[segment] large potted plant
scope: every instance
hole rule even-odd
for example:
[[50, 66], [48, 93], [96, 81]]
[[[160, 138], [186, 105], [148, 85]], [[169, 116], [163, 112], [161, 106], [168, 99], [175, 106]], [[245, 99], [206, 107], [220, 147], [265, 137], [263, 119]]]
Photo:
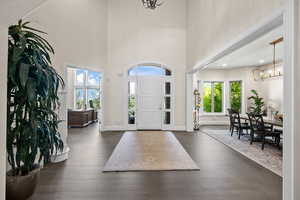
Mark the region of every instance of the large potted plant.
[[40, 35], [46, 33], [28, 26], [30, 22], [20, 22], [16, 25], [9, 26], [8, 53], [8, 80], [7, 103], [8, 108], [7, 117], [7, 156], [11, 169], [7, 173], [7, 183], [6, 187], [7, 195], [6, 199], [23, 200], [29, 198], [33, 193], [39, 178], [39, 170], [42, 163], [46, 163], [50, 161], [50, 157], [63, 150], [63, 144], [58, 129], [59, 119], [56, 110], [59, 106], [58, 88], [64, 86], [63, 80], [52, 66], [50, 56], [55, 53], [51, 45]]
[[257, 91], [255, 90], [251, 90], [252, 94], [254, 94], [247, 99], [252, 101], [252, 103], [250, 107], [250, 113], [252, 114], [259, 115], [263, 114], [263, 109], [265, 104], [263, 98], [259, 96]]

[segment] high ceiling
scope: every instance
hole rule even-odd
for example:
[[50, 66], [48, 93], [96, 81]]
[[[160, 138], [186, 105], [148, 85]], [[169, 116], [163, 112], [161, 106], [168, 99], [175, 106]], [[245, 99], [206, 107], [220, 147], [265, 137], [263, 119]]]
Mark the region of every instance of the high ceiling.
[[[224, 57], [216, 62], [209, 65], [207, 69], [220, 69], [233, 68], [250, 67], [254, 67], [264, 65], [270, 63], [272, 63], [273, 59], [273, 46], [268, 43], [275, 40], [283, 36], [283, 25], [266, 34], [260, 38], [232, 53]], [[283, 50], [284, 46], [282, 42], [276, 45], [276, 60], [283, 60]]]

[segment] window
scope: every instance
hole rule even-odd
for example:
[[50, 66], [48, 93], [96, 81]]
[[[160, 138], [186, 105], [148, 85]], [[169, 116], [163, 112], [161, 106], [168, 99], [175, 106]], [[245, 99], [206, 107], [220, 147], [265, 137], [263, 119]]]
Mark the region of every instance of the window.
[[76, 75], [76, 79], [75, 82], [76, 86], [83, 86], [85, 81], [85, 71], [83, 70], [77, 70], [75, 71]]
[[146, 76], [144, 75], [153, 76], [171, 76], [171, 71], [167, 69], [155, 66], [138, 66], [129, 70], [128, 75], [131, 76]]
[[134, 81], [129, 81], [128, 84], [128, 124], [130, 124], [132, 125], [136, 123], [136, 82]]
[[75, 91], [76, 105], [75, 104], [76, 109], [84, 109], [85, 101], [85, 97], [84, 90], [82, 89], [76, 88]]
[[172, 102], [172, 83], [170, 81], [166, 81], [165, 83], [164, 98], [164, 108], [163, 106], [164, 113], [163, 111], [164, 119], [164, 124], [166, 125], [170, 125], [171, 123], [171, 118]]
[[94, 88], [92, 89], [88, 88], [87, 91], [88, 102], [89, 108], [94, 108], [99, 109], [101, 108], [100, 101], [100, 89], [94, 89]]
[[230, 105], [231, 109], [235, 110], [236, 111], [241, 112], [242, 106], [242, 81], [231, 81], [230, 83], [229, 81], [230, 87]]
[[75, 109], [82, 109], [89, 108], [100, 109], [101, 107], [100, 97], [101, 95], [100, 85], [101, 79], [101, 73], [97, 72], [90, 71], [88, 70], [76, 69], [75, 72], [75, 100], [74, 105]]
[[203, 105], [203, 111], [207, 113], [222, 113], [223, 111], [223, 96], [224, 82], [204, 82], [203, 87], [204, 92]]

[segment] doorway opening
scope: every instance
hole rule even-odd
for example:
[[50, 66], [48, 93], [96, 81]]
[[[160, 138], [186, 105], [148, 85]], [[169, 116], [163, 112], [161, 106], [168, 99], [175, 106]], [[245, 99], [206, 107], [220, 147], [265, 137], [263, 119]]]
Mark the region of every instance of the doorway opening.
[[102, 117], [102, 79], [103, 75], [101, 71], [96, 71], [78, 67], [73, 67], [67, 66], [67, 99], [68, 121], [68, 127], [83, 127], [87, 126], [92, 123], [97, 122], [101, 125]]
[[125, 119], [127, 123], [127, 130], [167, 130], [171, 129], [174, 123], [174, 92], [175, 90], [172, 71], [158, 64], [141, 64], [131, 68], [127, 71], [126, 86], [126, 98], [128, 103], [126, 105], [126, 114]]

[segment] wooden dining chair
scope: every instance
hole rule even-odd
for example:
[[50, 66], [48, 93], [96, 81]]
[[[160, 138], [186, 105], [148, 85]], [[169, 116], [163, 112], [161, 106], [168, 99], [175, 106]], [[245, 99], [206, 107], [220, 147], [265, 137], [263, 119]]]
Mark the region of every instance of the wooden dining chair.
[[[232, 110], [233, 126], [233, 130], [236, 129], [238, 134], [238, 139], [240, 139], [241, 135], [244, 135], [244, 130], [246, 130], [246, 133], [249, 134], [248, 129], [249, 131], [251, 127], [250, 126], [247, 122], [241, 122], [240, 113], [236, 111]], [[231, 134], [232, 137], [234, 131], [232, 131]]]
[[232, 134], [234, 130], [234, 122], [233, 117], [232, 113], [233, 115], [233, 110], [230, 108], [227, 109], [230, 122], [230, 126], [229, 129], [231, 133]]
[[251, 130], [250, 134], [251, 138], [250, 143], [252, 145], [255, 140], [255, 135], [262, 140], [262, 150], [264, 150], [264, 148], [266, 141], [266, 137], [270, 137], [274, 139], [273, 143], [274, 142], [279, 148], [280, 138], [280, 133], [278, 132], [273, 131], [273, 127], [267, 126], [266, 128], [262, 115], [258, 115], [249, 113], [247, 113], [250, 123]]

